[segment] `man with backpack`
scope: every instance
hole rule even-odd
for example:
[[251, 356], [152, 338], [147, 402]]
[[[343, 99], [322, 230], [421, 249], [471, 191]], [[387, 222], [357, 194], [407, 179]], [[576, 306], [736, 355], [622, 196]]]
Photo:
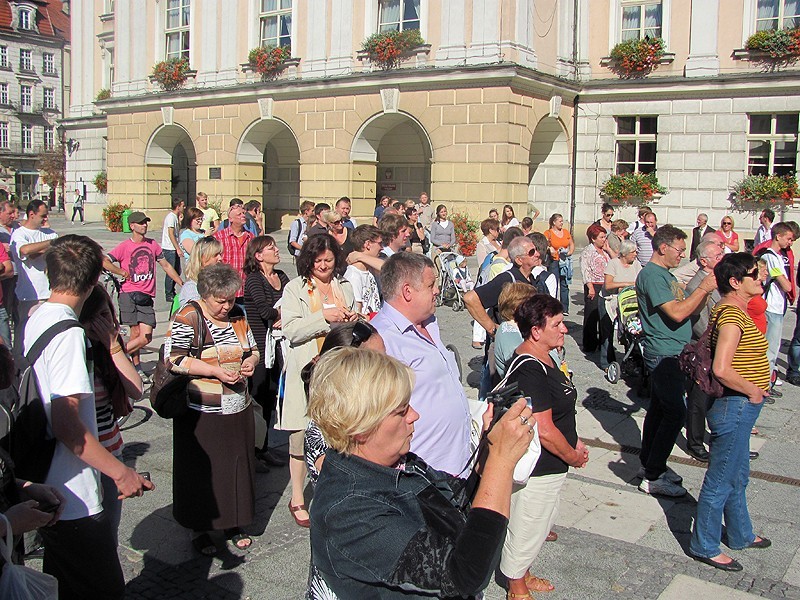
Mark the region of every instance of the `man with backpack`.
[[[45, 546], [43, 571], [58, 578], [60, 598], [123, 598], [125, 582], [119, 561], [113, 528], [102, 507], [102, 491], [99, 474], [104, 473], [116, 483], [121, 499], [136, 496], [154, 488], [153, 484], [110, 454], [97, 440], [97, 431], [91, 347], [77, 319], [102, 270], [103, 254], [98, 244], [86, 236], [69, 235], [53, 241], [45, 256], [51, 292], [49, 299], [32, 314], [25, 328], [23, 347], [26, 356], [36, 346], [45, 346], [32, 368], [50, 429], [57, 441], [44, 483], [55, 487], [65, 499], [65, 504], [52, 509], [61, 512], [60, 521], [40, 530]], [[61, 331], [53, 336], [54, 324]]]
[[314, 211], [314, 203], [307, 200], [301, 203], [299, 208], [300, 212], [300, 216], [293, 221], [291, 225], [287, 243], [289, 252], [294, 257], [298, 256], [307, 236], [306, 232], [309, 220]]

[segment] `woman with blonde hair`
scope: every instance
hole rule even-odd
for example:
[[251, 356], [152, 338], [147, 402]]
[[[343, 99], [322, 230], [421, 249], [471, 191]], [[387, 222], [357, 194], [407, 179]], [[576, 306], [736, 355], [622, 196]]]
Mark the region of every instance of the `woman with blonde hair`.
[[217, 240], [210, 236], [199, 238], [193, 245], [191, 253], [184, 272], [185, 278], [184, 284], [177, 299], [178, 304], [177, 307], [173, 305], [173, 311], [180, 307], [185, 306], [189, 301], [199, 299], [200, 297], [197, 286], [198, 275], [202, 268], [212, 264], [217, 264], [222, 262], [222, 244]]

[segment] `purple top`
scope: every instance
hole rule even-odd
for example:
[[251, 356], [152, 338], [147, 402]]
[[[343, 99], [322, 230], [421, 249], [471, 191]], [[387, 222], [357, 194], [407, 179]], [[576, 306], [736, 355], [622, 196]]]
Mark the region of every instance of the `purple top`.
[[471, 420], [467, 399], [460, 381], [458, 369], [453, 354], [442, 345], [437, 320], [433, 315], [425, 322], [425, 327], [434, 343], [423, 336], [406, 317], [385, 301], [383, 307], [371, 322], [382, 336], [388, 354], [412, 368], [417, 379], [411, 396], [411, 406], [420, 414], [411, 443], [411, 451], [418, 455], [432, 468], [454, 475], [459, 475], [470, 457], [470, 438]]

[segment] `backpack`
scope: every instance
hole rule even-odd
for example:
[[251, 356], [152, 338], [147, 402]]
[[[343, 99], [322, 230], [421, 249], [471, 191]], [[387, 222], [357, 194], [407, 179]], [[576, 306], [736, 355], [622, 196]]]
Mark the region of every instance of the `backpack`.
[[720, 398], [724, 392], [723, 386], [713, 374], [712, 368], [713, 362], [713, 352], [711, 346], [711, 340], [713, 332], [720, 317], [725, 308], [721, 308], [716, 318], [707, 327], [699, 339], [686, 345], [678, 357], [679, 366], [685, 375], [695, 382], [703, 393], [712, 398]]
[[22, 374], [17, 394], [4, 394], [0, 406], [0, 443], [13, 458], [16, 477], [39, 483], [44, 482], [50, 468], [56, 445], [56, 440], [48, 431], [48, 423], [37, 377], [33, 365], [54, 337], [72, 328], [81, 328], [80, 322], [74, 320], [65, 320], [56, 323], [43, 332], [22, 360]]
[[296, 222], [298, 225], [298, 230], [297, 234], [299, 238], [300, 231], [302, 230], [302, 223], [299, 223], [303, 220], [298, 217], [293, 223], [290, 227], [289, 232], [287, 239], [287, 248], [290, 255], [294, 256], [296, 249], [291, 246], [292, 241], [298, 242], [298, 239], [292, 240], [292, 227]]
[[550, 291], [547, 285], [546, 281], [550, 275], [550, 273], [546, 268], [536, 276], [534, 280], [534, 286], [539, 294], [550, 295]]

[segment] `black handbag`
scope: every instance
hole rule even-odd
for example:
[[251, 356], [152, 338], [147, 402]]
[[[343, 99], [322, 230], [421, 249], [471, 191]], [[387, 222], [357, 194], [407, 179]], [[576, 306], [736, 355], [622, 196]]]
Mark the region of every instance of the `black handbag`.
[[[187, 397], [187, 384], [194, 376], [174, 373], [170, 371], [165, 352], [165, 344], [162, 344], [159, 350], [159, 356], [150, 393], [150, 401], [153, 409], [161, 418], [170, 419], [184, 415], [188, 412]], [[197, 322], [194, 327], [195, 335], [192, 351], [192, 356], [197, 359], [201, 358], [203, 344], [206, 337], [207, 328], [201, 307], [194, 301], [189, 302], [195, 310]]]

